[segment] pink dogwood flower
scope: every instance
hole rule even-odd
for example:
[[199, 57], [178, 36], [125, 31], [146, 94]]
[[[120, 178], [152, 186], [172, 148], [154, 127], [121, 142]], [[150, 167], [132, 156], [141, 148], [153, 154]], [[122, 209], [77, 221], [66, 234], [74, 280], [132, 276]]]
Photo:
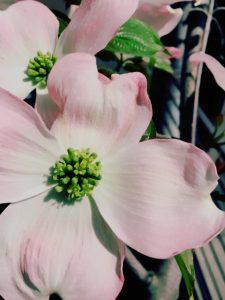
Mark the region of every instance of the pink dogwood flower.
[[[190, 1], [194, 0], [162, 0], [158, 1], [152, 0], [139, 0], [139, 4], [133, 16], [133, 17], [138, 19], [142, 21], [151, 27], [161, 36], [165, 35], [169, 33], [176, 27], [180, 20], [183, 14], [183, 10], [180, 8], [174, 9], [169, 5], [179, 2]], [[72, 17], [73, 13], [78, 7], [77, 5], [71, 5], [70, 10], [69, 16]]]
[[216, 59], [209, 55], [203, 52], [198, 52], [193, 54], [192, 54], [189, 59], [190, 62], [193, 63], [200, 64], [198, 63], [204, 62], [212, 73], [218, 85], [224, 90], [225, 90], [225, 67], [220, 64]]
[[189, 1], [193, 0], [161, 0], [157, 1], [153, 0], [139, 0], [139, 6], [134, 15], [134, 17], [139, 19], [154, 29], [160, 36], [164, 36], [170, 32], [176, 27], [180, 20], [183, 14], [183, 10], [181, 8], [173, 9], [170, 5], [178, 2]]
[[72, 19], [69, 25], [58, 39], [59, 22], [53, 13], [47, 7], [40, 3], [31, 0], [20, 1], [12, 5], [5, 10], [0, 12], [0, 87], [6, 89], [19, 97], [24, 98], [35, 88], [44, 88], [47, 82], [47, 78], [50, 71], [57, 59], [69, 53], [81, 51], [94, 54], [103, 49], [112, 38], [120, 26], [133, 14], [137, 7], [138, 0], [113, 0], [115, 1], [107, 0], [103, 1], [99, 0], [83, 0], [81, 4], [74, 14]]
[[210, 197], [210, 193], [216, 186], [218, 177], [214, 163], [206, 153], [191, 144], [176, 140], [154, 140], [139, 142], [152, 116], [152, 108], [148, 97], [145, 77], [140, 72], [113, 76], [111, 80], [98, 73], [94, 56], [78, 53], [67, 55], [56, 63], [49, 76], [48, 89], [50, 96], [58, 107], [60, 112], [49, 130], [33, 108], [3, 89], [0, 90], [0, 137], [2, 142], [0, 146], [0, 171], [1, 203], [7, 202], [11, 203], [0, 216], [0, 293], [6, 300], [48, 299], [50, 294], [56, 293], [66, 300], [115, 299], [123, 285], [123, 277], [122, 268], [125, 244], [148, 256], [158, 258], [167, 258], [187, 249], [203, 246], [225, 227], [225, 214], [216, 207]]

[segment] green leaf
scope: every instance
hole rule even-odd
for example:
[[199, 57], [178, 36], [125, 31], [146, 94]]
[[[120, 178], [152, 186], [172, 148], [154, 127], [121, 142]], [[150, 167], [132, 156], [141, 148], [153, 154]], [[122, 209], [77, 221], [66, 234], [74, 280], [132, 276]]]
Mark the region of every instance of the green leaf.
[[143, 141], [156, 138], [156, 129], [155, 125], [153, 121], [151, 121], [148, 126], [148, 127], [145, 132], [140, 141]]
[[128, 54], [137, 56], [148, 57], [154, 54], [159, 51], [164, 51], [164, 47], [158, 35], [149, 27], [142, 22], [136, 19], [130, 19], [123, 25], [121, 27], [114, 38], [109, 42], [105, 49], [106, 50], [113, 52]]
[[68, 25], [69, 24], [69, 20], [63, 19], [65, 18], [57, 17], [59, 22], [59, 31], [58, 35], [59, 37]]
[[173, 69], [172, 69], [170, 60], [166, 59], [167, 58], [152, 57], [150, 60], [150, 66], [151, 68], [154, 67], [161, 70], [171, 74], [173, 74]]
[[194, 290], [195, 274], [193, 260], [193, 251], [191, 250], [187, 250], [183, 252], [182, 253], [175, 256], [176, 261], [181, 271], [189, 296], [189, 300], [194, 300], [194, 296], [193, 294]]
[[214, 140], [215, 143], [220, 142], [225, 136], [225, 131], [222, 132], [215, 137]]

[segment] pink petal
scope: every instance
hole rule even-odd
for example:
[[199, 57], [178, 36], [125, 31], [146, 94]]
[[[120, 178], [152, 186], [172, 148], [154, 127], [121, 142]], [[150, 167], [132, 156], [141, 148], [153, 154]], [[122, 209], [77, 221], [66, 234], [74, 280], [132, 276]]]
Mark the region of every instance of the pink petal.
[[124, 246], [116, 237], [100, 215], [94, 202], [85, 199], [72, 205], [61, 205], [53, 198], [42, 194], [35, 198], [11, 205], [6, 209], [0, 217], [0, 294], [6, 299], [49, 299], [49, 294], [56, 293], [66, 300], [80, 299], [85, 300], [95, 299], [114, 300], [122, 288], [123, 282], [122, 266], [124, 258]]
[[27, 67], [30, 59], [32, 59], [37, 55], [37, 51], [41, 51], [45, 53], [49, 52], [53, 53], [57, 41], [58, 27], [58, 22], [56, 18], [47, 7], [35, 1], [22, 1], [10, 6], [10, 7], [4, 11], [0, 11], [0, 74], [0, 87], [4, 88], [21, 98], [25, 98], [34, 87], [32, 87], [31, 82], [26, 80], [27, 77], [25, 73]]
[[170, 59], [171, 58], [179, 59], [183, 57], [184, 51], [182, 49], [174, 47], [165, 47], [167, 51], [171, 54], [171, 55]]
[[68, 15], [69, 18], [72, 19], [74, 12], [78, 9], [79, 5], [70, 5]]
[[167, 5], [158, 6], [156, 3], [152, 4], [144, 3], [146, 4], [141, 5], [135, 13], [134, 16], [135, 18], [139, 19], [151, 27], [157, 32], [159, 36], [162, 36], [167, 34], [173, 30], [177, 25], [179, 22], [181, 18], [183, 13], [182, 9], [174, 9]]
[[93, 147], [97, 150], [107, 144], [109, 146], [118, 143], [137, 143], [147, 127], [152, 115], [151, 105], [147, 94], [146, 79], [141, 73], [133, 73], [121, 75], [114, 75], [111, 80], [107, 80], [98, 74], [95, 58], [88, 54], [82, 54], [78, 53], [68, 55], [60, 60], [53, 68], [48, 81], [49, 94], [63, 112], [63, 118], [59, 122], [57, 131], [62, 133], [61, 135], [65, 136], [65, 132], [69, 131], [67, 140], [74, 141], [76, 147]]
[[138, 0], [112, 0], [114, 1], [108, 0], [83, 0], [81, 4], [73, 15], [71, 22], [60, 38], [56, 53], [60, 56], [73, 52], [86, 52], [94, 54], [103, 49], [113, 37], [120, 26], [130, 18], [136, 9], [138, 4]]
[[48, 93], [44, 94], [39, 94], [37, 93], [35, 105], [35, 107], [42, 120], [43, 120], [46, 126], [50, 129], [52, 125], [56, 119], [60, 112], [59, 108], [58, 107], [54, 101], [50, 99]]
[[218, 85], [224, 90], [225, 90], [225, 69], [216, 59], [211, 56], [207, 54], [202, 52], [198, 52], [191, 55], [189, 59], [191, 63], [199, 63], [204, 62], [212, 73]]
[[93, 192], [93, 196], [103, 217], [118, 237], [127, 244], [143, 254], [157, 258], [166, 258], [190, 248], [200, 247], [209, 241], [225, 227], [225, 213], [216, 207], [210, 197], [210, 193], [216, 186], [218, 177], [216, 171], [215, 165], [208, 155], [191, 144], [176, 140], [155, 140], [145, 142], [123, 151], [118, 152], [104, 163], [104, 170], [102, 174], [102, 180], [99, 185]]
[[20, 201], [38, 194], [49, 188], [46, 183], [50, 168], [62, 153], [54, 137], [49, 132], [30, 106], [21, 100], [13, 96], [0, 88], [0, 104], [1, 108], [0, 113], [0, 142], [0, 188], [1, 192], [0, 203]]

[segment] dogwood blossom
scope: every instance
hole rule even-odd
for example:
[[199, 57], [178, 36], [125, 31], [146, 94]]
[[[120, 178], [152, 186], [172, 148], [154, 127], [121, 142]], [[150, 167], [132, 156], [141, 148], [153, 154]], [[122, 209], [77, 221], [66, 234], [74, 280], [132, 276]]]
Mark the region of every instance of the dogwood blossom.
[[25, 98], [35, 87], [42, 88], [46, 86], [48, 74], [57, 59], [68, 53], [80, 51], [86, 52], [94, 54], [102, 49], [112, 38], [116, 31], [134, 12], [137, 7], [138, 0], [131, 1], [127, 0], [122, 1], [118, 0], [113, 1], [109, 0], [101, 1], [83, 0], [81, 4], [74, 14], [72, 19], [69, 25], [58, 39], [58, 33], [59, 23], [56, 17], [47, 7], [36, 1], [28, 0], [26, 1], [20, 1], [12, 5], [5, 10], [0, 12], [0, 87], [7, 89], [18, 97]]
[[197, 64], [203, 62], [204, 62], [212, 73], [218, 85], [224, 90], [225, 90], [225, 69], [216, 59], [209, 55], [205, 53], [201, 52], [197, 52], [197, 53], [192, 54], [189, 59], [191, 63], [195, 63]]
[[[165, 35], [172, 31], [176, 27], [180, 20], [183, 14], [183, 10], [180, 8], [174, 9], [169, 5], [179, 2], [190, 1], [194, 0], [163, 0], [159, 1], [151, 0], [139, 0], [138, 6], [133, 16], [133, 17], [138, 19], [142, 21], [151, 27], [161, 36]], [[77, 5], [71, 5], [70, 9], [69, 16], [72, 17], [74, 12], [78, 7]]]
[[207, 154], [193, 145], [178, 140], [158, 139], [143, 142], [139, 142], [152, 116], [152, 108], [148, 97], [145, 77], [140, 72], [113, 76], [111, 80], [98, 73], [95, 58], [88, 54], [69, 54], [57, 62], [51, 71], [48, 82], [49, 95], [58, 107], [59, 113], [52, 126], [49, 130], [33, 109], [20, 99], [2, 89], [0, 91], [0, 139], [0, 171], [1, 203], [7, 202], [11, 203], [0, 216], [0, 294], [6, 299], [47, 299], [51, 293], [56, 293], [66, 300], [115, 299], [123, 284], [122, 266], [124, 257], [124, 243], [149, 256], [159, 258], [167, 258], [187, 249], [204, 245], [225, 227], [225, 214], [216, 207], [209, 196], [216, 185], [218, 177], [214, 163]]
[[[179, 2], [184, 1], [180, 0], [161, 0], [157, 1], [153, 0], [139, 0], [139, 7], [135, 12], [134, 17], [139, 19], [154, 29], [161, 36], [165, 35], [172, 31], [176, 27], [180, 20], [183, 14], [183, 10], [180, 8], [174, 9], [169, 5]], [[187, 1], [193, 1], [191, 0], [184, 0]]]

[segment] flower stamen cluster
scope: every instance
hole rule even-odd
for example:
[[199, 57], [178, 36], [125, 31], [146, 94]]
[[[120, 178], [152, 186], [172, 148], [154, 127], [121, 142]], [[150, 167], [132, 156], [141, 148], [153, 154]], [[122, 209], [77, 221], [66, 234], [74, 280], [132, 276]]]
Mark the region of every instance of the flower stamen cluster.
[[45, 53], [44, 55], [41, 51], [37, 51], [37, 56], [32, 59], [30, 59], [28, 66], [25, 72], [28, 77], [28, 80], [32, 81], [32, 84], [39, 87], [40, 88], [44, 88], [47, 86], [47, 82], [48, 76], [53, 66], [56, 62], [58, 58], [49, 52]]
[[85, 196], [90, 195], [93, 190], [98, 183], [101, 178], [101, 163], [98, 161], [96, 161], [97, 156], [96, 153], [91, 153], [90, 149], [84, 149], [80, 151], [72, 148], [69, 148], [66, 155], [63, 155], [59, 161], [57, 161], [52, 169], [51, 179], [57, 183], [55, 190], [59, 193], [64, 192], [67, 198], [72, 200], [76, 200], [80, 199]]

